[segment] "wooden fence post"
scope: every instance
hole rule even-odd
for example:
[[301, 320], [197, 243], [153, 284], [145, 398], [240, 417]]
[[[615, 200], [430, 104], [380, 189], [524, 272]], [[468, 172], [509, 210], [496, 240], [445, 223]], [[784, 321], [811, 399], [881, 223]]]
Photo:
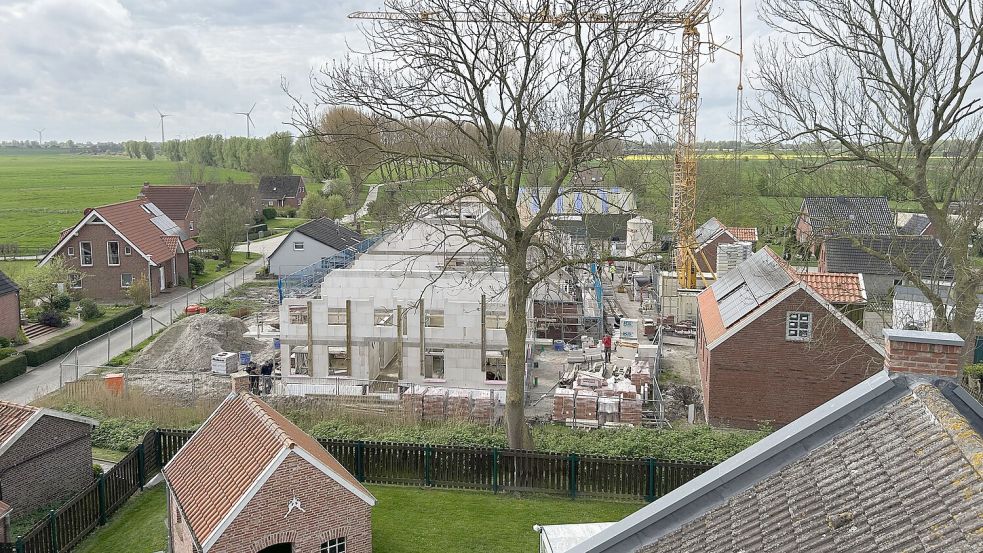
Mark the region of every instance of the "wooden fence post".
[[139, 489], [143, 490], [145, 483], [146, 472], [145, 467], [145, 454], [143, 442], [137, 445], [138, 475]]
[[431, 470], [432, 456], [433, 450], [431, 445], [425, 445], [424, 450], [424, 473], [425, 485], [429, 487], [432, 486]]
[[15, 545], [15, 549], [17, 553], [25, 553], [25, 545], [23, 540], [23, 536], [18, 535], [16, 539]]
[[576, 499], [577, 489], [577, 468], [578, 458], [576, 453], [571, 453], [569, 456], [569, 494], [572, 499]]
[[154, 430], [155, 436], [156, 454], [157, 464], [160, 469], [162, 469], [164, 465], [163, 460], [163, 450], [162, 443], [163, 435], [159, 430]]
[[499, 489], [499, 450], [496, 448], [493, 449], [492, 464], [492, 487], [493, 493], [497, 493]]
[[99, 476], [97, 487], [98, 495], [99, 525], [105, 525], [107, 521], [107, 514], [106, 487], [104, 474]]
[[364, 482], [365, 478], [364, 455], [365, 445], [363, 441], [357, 441], [355, 445], [355, 461], [356, 477], [360, 482]]
[[60, 549], [58, 541], [57, 520], [56, 515], [54, 510], [50, 510], [48, 516], [49, 533], [50, 531], [52, 553], [57, 553]]
[[647, 461], [647, 474], [646, 497], [646, 502], [652, 502], [655, 498], [655, 459], [649, 458]]

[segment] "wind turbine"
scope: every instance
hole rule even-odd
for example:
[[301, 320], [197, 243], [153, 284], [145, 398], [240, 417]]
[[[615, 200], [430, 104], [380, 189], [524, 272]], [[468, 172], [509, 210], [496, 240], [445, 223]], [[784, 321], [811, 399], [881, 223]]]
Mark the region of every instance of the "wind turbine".
[[254, 103], [252, 107], [246, 112], [234, 112], [235, 114], [242, 115], [246, 117], [247, 129], [247, 138], [251, 137], [250, 136], [250, 124], [255, 128], [255, 126], [251, 119], [251, 113], [254, 109], [257, 103]]
[[34, 130], [38, 135], [39, 139], [38, 140], [39, 145], [43, 144], [42, 136], [45, 129], [41, 128], [42, 129], [34, 129]]
[[172, 116], [172, 114], [163, 114], [155, 105], [155, 109], [158, 113], [160, 118], [161, 126], [161, 144], [163, 144], [165, 140], [164, 135], [164, 118]]

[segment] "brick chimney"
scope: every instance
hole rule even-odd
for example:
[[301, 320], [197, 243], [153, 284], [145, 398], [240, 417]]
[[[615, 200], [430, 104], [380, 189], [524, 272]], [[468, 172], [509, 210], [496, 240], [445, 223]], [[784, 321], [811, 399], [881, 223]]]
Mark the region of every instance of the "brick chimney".
[[965, 341], [956, 333], [948, 333], [908, 330], [884, 329], [886, 355], [884, 363], [885, 369], [891, 373], [907, 373], [942, 378], [957, 379], [960, 375], [962, 351]]

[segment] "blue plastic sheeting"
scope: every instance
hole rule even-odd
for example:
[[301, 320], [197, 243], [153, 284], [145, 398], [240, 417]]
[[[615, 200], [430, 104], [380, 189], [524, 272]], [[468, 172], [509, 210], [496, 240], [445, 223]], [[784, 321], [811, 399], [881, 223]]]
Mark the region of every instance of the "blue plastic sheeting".
[[576, 193], [574, 203], [574, 211], [579, 214], [584, 213], [584, 204], [583, 199], [581, 193]]
[[609, 204], [607, 198], [607, 191], [602, 189], [600, 192], [601, 209], [603, 214], [607, 214], [609, 211]]

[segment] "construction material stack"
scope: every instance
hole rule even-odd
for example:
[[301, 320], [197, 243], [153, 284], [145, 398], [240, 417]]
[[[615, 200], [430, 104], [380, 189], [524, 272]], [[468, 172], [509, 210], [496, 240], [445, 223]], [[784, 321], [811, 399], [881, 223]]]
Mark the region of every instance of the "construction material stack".
[[444, 388], [430, 388], [425, 393], [423, 399], [423, 420], [428, 421], [442, 421], [446, 419], [446, 408], [447, 390]]

